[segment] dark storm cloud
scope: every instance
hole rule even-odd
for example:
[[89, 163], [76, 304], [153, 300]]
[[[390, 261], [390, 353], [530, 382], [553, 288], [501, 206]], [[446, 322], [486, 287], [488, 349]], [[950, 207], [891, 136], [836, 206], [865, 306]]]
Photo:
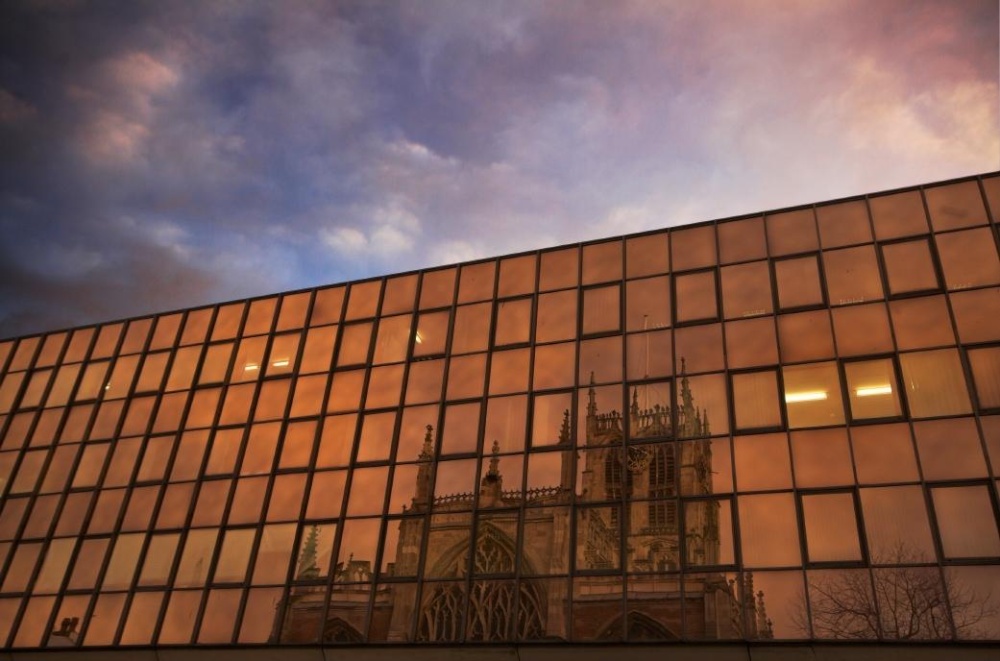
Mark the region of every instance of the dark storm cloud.
[[257, 294], [956, 176], [997, 167], [997, 9], [994, 2], [444, 2], [46, 2], [6, 2], [0, 10], [0, 260], [0, 336]]

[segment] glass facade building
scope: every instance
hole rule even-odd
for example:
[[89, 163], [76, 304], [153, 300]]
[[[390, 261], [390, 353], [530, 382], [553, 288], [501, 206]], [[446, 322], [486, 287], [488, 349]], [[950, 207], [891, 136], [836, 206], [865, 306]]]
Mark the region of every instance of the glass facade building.
[[1000, 175], [988, 175], [927, 186], [28, 337], [0, 342], [0, 647], [503, 643], [873, 641], [1000, 641], [1000, 260], [998, 254]]

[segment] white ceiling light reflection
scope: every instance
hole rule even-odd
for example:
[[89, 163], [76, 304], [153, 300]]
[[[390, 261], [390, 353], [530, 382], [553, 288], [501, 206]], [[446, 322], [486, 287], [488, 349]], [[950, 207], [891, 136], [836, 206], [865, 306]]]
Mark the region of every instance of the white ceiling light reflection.
[[883, 395], [887, 395], [892, 393], [892, 388], [888, 385], [882, 385], [878, 386], [860, 387], [854, 390], [857, 397], [863, 397]]
[[789, 393], [784, 394], [786, 403], [795, 403], [827, 400], [828, 396], [827, 391], [803, 391], [805, 392]]

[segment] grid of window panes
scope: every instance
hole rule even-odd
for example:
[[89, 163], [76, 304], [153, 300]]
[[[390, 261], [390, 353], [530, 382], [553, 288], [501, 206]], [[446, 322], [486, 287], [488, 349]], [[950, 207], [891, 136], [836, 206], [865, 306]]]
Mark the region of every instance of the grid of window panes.
[[448, 641], [810, 639], [1000, 639], [1000, 538], [997, 521], [1000, 462], [1000, 268], [995, 221], [1000, 211], [1000, 177], [993, 176], [276, 296], [0, 342], [0, 647]]

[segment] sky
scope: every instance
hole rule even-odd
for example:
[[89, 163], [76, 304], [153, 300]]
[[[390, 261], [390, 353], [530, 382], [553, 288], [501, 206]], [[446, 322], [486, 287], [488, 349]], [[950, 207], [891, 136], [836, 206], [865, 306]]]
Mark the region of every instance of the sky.
[[1000, 169], [997, 0], [902, 0], [504, 1], [336, 2], [7, 0], [0, 13], [0, 337], [20, 335], [873, 192]]

